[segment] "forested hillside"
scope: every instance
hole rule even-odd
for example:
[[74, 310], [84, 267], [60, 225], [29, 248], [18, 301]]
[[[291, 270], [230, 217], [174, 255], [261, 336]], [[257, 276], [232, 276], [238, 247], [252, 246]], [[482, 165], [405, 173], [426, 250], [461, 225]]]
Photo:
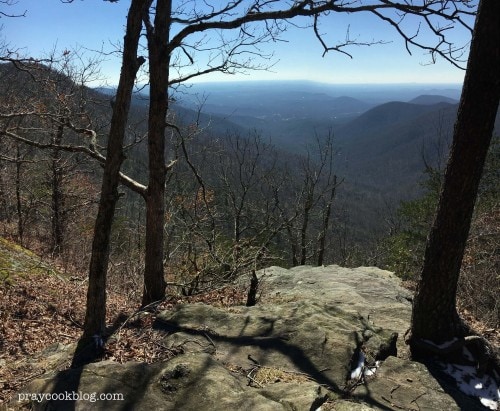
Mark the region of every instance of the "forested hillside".
[[[500, 96], [499, 1], [287, 1], [241, 0], [228, 2], [155, 0], [105, 1], [90, 8], [75, 0], [66, 0], [57, 5], [34, 2], [23, 12], [23, 2], [0, 0], [0, 18], [8, 23], [10, 39], [0, 38], [0, 400], [15, 408], [80, 409], [92, 398], [59, 399], [59, 393], [121, 393], [121, 406], [107, 398], [95, 409], [230, 409], [365, 409], [463, 409], [498, 408], [500, 391], [499, 216], [500, 195], [498, 113]], [[86, 45], [43, 51], [43, 44], [56, 32], [63, 38], [74, 35]], [[392, 43], [389, 29], [412, 59], [417, 51], [429, 61], [407, 66]], [[261, 72], [263, 81], [214, 82]], [[364, 48], [359, 64], [347, 66], [335, 57], [355, 58], [354, 49]], [[288, 66], [273, 57], [278, 49], [285, 50]], [[39, 34], [21, 40], [28, 29]]]
[[[410, 210], [428, 202], [428, 184], [422, 185], [426, 173], [434, 175], [444, 167], [456, 108], [443, 96], [424, 96], [419, 100], [430, 104], [390, 102], [372, 108], [347, 122], [334, 123], [322, 133], [313, 127], [308, 134], [294, 133], [295, 145], [274, 144], [273, 136], [232, 123], [231, 119], [174, 105], [170, 115], [185, 131], [182, 135], [170, 134], [165, 155], [175, 165], [168, 175], [166, 192], [167, 212], [165, 219], [167, 276], [178, 291], [185, 294], [197, 293], [249, 270], [273, 264], [288, 266], [301, 264], [382, 265], [393, 269], [404, 278], [409, 278], [409, 260], [417, 272], [427, 230], [432, 219], [434, 205], [422, 206], [427, 216], [415, 217]], [[21, 70], [3, 63], [1, 70], [4, 113], [13, 115], [6, 119], [2, 160], [2, 233], [39, 252], [57, 259], [66, 269], [84, 273], [87, 268], [98, 183], [106, 145], [113, 91], [98, 92], [76, 83], [69, 73], [53, 67], [28, 66]], [[145, 118], [147, 114], [147, 95], [135, 96], [128, 126], [124, 176], [119, 209], [114, 226], [111, 273], [132, 287], [139, 282], [145, 243], [145, 210], [143, 200], [134, 187], [145, 183], [148, 174]], [[486, 175], [491, 206], [485, 211], [495, 216], [498, 176], [490, 171]], [[407, 225], [424, 224], [407, 218], [423, 218], [426, 225], [401, 244]], [[92, 127], [98, 130], [94, 142], [87, 130]], [[437, 201], [438, 187], [433, 183], [433, 202]], [[281, 110], [278, 99], [271, 102], [277, 112]], [[324, 115], [319, 113], [312, 121], [325, 121]], [[287, 90], [282, 99], [289, 106]], [[369, 107], [356, 99], [358, 107]]]
[[[206, 111], [210, 106], [200, 108], [198, 112], [173, 104], [171, 115], [186, 131], [181, 138], [174, 133], [169, 136], [166, 157], [175, 163], [167, 183], [169, 210], [166, 229], [171, 247], [183, 261], [191, 261], [182, 271], [199, 270], [199, 257], [208, 265], [224, 266], [231, 272], [247, 266], [254, 259], [291, 266], [299, 262], [353, 264], [369, 263], [378, 240], [387, 230], [386, 219], [400, 200], [408, 199], [415, 194], [414, 188], [424, 168], [424, 158], [432, 164], [445, 155], [455, 108], [445, 103], [422, 105], [392, 101], [373, 108], [347, 122], [327, 122], [324, 113], [292, 115], [295, 121], [311, 121], [311, 129], [290, 135], [295, 144], [285, 143], [264, 130], [236, 125], [232, 116], [223, 118]], [[25, 244], [35, 246], [55, 255], [72, 253], [71, 238], [90, 238], [90, 221], [77, 223], [78, 219], [87, 218], [95, 200], [102, 161], [105, 157], [106, 137], [113, 99], [112, 90], [94, 91], [76, 83], [69, 72], [52, 67], [28, 67], [22, 72], [7, 63], [2, 68], [6, 112], [18, 110], [15, 124], [9, 121], [6, 139], [3, 174], [5, 235], [18, 237]], [[148, 174], [146, 137], [147, 95], [139, 94], [134, 99], [128, 127], [126, 155], [123, 172], [139, 185], [145, 183]], [[131, 232], [135, 235], [114, 251], [129, 258], [144, 244], [144, 205], [133, 184], [125, 184], [115, 234], [118, 239]], [[318, 99], [325, 112], [335, 112], [336, 101], [346, 102], [347, 97], [324, 99], [326, 95], [305, 93], [306, 98]], [[184, 238], [198, 238], [203, 243], [186, 259], [181, 251]], [[282, 96], [270, 102], [276, 112], [289, 110], [288, 87]], [[245, 256], [236, 255], [231, 249], [243, 239], [249, 247]], [[219, 256], [210, 251], [211, 258], [206, 259], [204, 247], [218, 249]], [[368, 103], [351, 99], [361, 111], [369, 107]], [[93, 142], [86, 131], [92, 127], [98, 131]], [[18, 161], [10, 156], [11, 147], [18, 147]], [[79, 258], [78, 263], [83, 270], [88, 262]], [[36, 173], [37, 179], [22, 177]], [[333, 103], [332, 109], [327, 109], [326, 101]], [[38, 191], [32, 190], [30, 184], [37, 184]], [[41, 95], [46, 106], [40, 107]], [[60, 102], [62, 93], [68, 101]], [[304, 93], [294, 91], [298, 98]]]
[[[259, 133], [237, 129], [221, 131], [225, 123], [185, 110], [174, 108], [170, 115], [186, 130], [182, 136], [170, 134], [166, 151], [167, 158], [175, 164], [168, 176], [166, 196], [169, 206], [165, 220], [167, 259], [172, 271], [182, 276], [185, 292], [196, 292], [200, 281], [224, 280], [241, 271], [275, 261], [285, 265], [309, 262], [347, 260], [346, 245], [341, 242], [345, 235], [333, 221], [339, 211], [331, 207], [343, 178], [335, 174], [335, 150], [332, 135], [318, 135], [306, 146], [307, 155], [281, 152]], [[24, 72], [6, 64], [2, 65], [4, 112], [12, 114], [16, 121], [6, 121], [2, 176], [4, 235], [17, 238], [24, 244], [63, 259], [65, 264], [76, 265], [84, 271], [87, 261], [74, 255], [88, 245], [91, 211], [94, 207], [101, 165], [106, 155], [106, 141], [112, 97], [77, 85], [66, 75], [44, 66], [26, 66]], [[118, 266], [130, 271], [130, 263], [140, 265], [140, 260], [134, 261], [144, 244], [144, 203], [135, 189], [146, 181], [148, 172], [144, 120], [147, 109], [139, 100], [133, 107], [128, 125], [124, 183], [118, 219], [115, 223], [115, 253], [130, 261]], [[99, 130], [94, 137], [90, 132], [90, 127]], [[11, 157], [12, 148], [18, 149], [16, 156]]]

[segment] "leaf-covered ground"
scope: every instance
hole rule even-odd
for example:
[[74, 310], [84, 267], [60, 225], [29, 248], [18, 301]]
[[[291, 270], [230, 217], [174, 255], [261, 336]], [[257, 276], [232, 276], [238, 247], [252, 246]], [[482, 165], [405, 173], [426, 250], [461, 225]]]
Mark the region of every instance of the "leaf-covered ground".
[[[9, 400], [11, 396], [31, 379], [45, 371], [25, 363], [26, 358], [55, 343], [68, 344], [76, 342], [81, 334], [85, 307], [87, 282], [85, 277], [67, 277], [60, 274], [34, 255], [0, 238], [0, 273], [4, 274], [0, 279], [0, 404]], [[151, 311], [137, 312], [139, 302], [117, 292], [108, 291], [108, 325], [115, 325], [114, 333], [106, 345], [105, 358], [119, 362], [138, 361], [149, 363], [164, 360], [183, 352], [183, 346], [165, 348], [161, 342], [164, 335], [152, 327], [157, 313], [181, 303], [201, 302], [212, 305], [226, 307], [245, 304], [246, 300], [246, 290], [237, 287], [230, 286], [200, 295], [190, 297], [172, 296]], [[476, 329], [493, 343], [498, 345], [500, 341], [500, 330], [489, 328], [476, 320], [471, 313], [465, 310], [461, 313]], [[64, 368], [70, 364], [60, 364]]]
[[[25, 272], [21, 275], [9, 275], [9, 281], [0, 281], [0, 403], [8, 401], [14, 392], [43, 371], [26, 365], [23, 359], [55, 343], [67, 344], [76, 342], [81, 334], [84, 317], [87, 281], [83, 278], [68, 278], [52, 273], [43, 274], [39, 272], [32, 274]], [[106, 358], [120, 362], [133, 361], [153, 362], [163, 360], [182, 352], [182, 347], [167, 349], [159, 342], [162, 336], [151, 327], [157, 312], [170, 308], [179, 303], [192, 302], [203, 302], [214, 305], [227, 306], [245, 303], [246, 296], [243, 290], [233, 287], [228, 287], [205, 294], [191, 297], [172, 297], [155, 308], [153, 312], [137, 312], [138, 302], [133, 301], [117, 293], [108, 292], [108, 311], [107, 320], [109, 325], [118, 321], [119, 325], [106, 347]]]

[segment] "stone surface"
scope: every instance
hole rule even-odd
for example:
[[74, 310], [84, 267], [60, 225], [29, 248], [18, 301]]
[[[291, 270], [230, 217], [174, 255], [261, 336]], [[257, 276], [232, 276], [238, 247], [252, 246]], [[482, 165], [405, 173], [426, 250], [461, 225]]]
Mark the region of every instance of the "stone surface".
[[[411, 312], [411, 304], [412, 294], [400, 286], [401, 280], [391, 272], [372, 267], [359, 267], [353, 269], [332, 265], [319, 267], [301, 266], [288, 270], [280, 267], [271, 267], [259, 272], [264, 288], [268, 287], [269, 291], [260, 302], [264, 304], [297, 299], [308, 299], [316, 301], [325, 301], [335, 305], [343, 310], [360, 316], [367, 320], [375, 327], [379, 327], [397, 332], [401, 337], [409, 327]], [[398, 338], [398, 348], [404, 348], [403, 338]]]
[[[374, 268], [347, 269], [336, 266], [323, 267], [299, 267], [289, 270], [273, 267], [258, 272], [262, 294], [259, 303], [253, 307], [234, 307], [223, 309], [200, 304], [182, 305], [158, 315], [154, 327], [164, 332], [163, 345], [167, 348], [181, 348], [183, 353], [166, 362], [149, 365], [136, 363], [119, 364], [107, 361], [87, 365], [81, 368], [44, 375], [32, 381], [21, 393], [50, 393], [75, 392], [119, 393], [123, 395], [123, 401], [73, 401], [11, 402], [11, 407], [31, 406], [35, 409], [66, 410], [272, 410], [308, 411], [313, 410], [437, 410], [482, 409], [478, 401], [464, 396], [452, 386], [435, 379], [432, 372], [423, 365], [406, 360], [401, 336], [409, 326], [411, 295], [399, 285], [399, 280], [391, 273]], [[351, 371], [357, 362], [361, 350], [370, 364], [383, 359], [374, 376], [350, 380]]]

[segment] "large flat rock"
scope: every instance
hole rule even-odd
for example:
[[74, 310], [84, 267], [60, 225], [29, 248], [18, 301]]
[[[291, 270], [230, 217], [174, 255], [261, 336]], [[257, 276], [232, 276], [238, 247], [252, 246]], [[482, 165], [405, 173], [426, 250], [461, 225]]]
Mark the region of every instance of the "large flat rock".
[[411, 312], [411, 305], [412, 293], [400, 286], [401, 280], [391, 272], [372, 267], [345, 268], [335, 265], [316, 267], [304, 266], [295, 267], [289, 270], [279, 267], [272, 267], [259, 271], [258, 275], [262, 280], [262, 286], [266, 291], [262, 299], [261, 304], [271, 304], [282, 301], [300, 300], [321, 301], [334, 305], [344, 311], [360, 315], [367, 320], [374, 326], [397, 332], [402, 336], [409, 327]]
[[[469, 410], [482, 409], [478, 401], [465, 396], [450, 385], [438, 381], [425, 366], [405, 359], [402, 335], [410, 325], [411, 297], [392, 273], [374, 268], [348, 269], [336, 266], [323, 267], [298, 267], [290, 270], [274, 267], [259, 271], [261, 297], [257, 306], [222, 309], [202, 304], [186, 304], [158, 314], [154, 326], [164, 334], [161, 345], [170, 350], [181, 353], [168, 361], [150, 365], [135, 363], [120, 364], [108, 361], [86, 365], [81, 368], [46, 374], [32, 381], [21, 393], [55, 393], [78, 392], [117, 393], [124, 396], [121, 401], [16, 401], [9, 405], [18, 409], [24, 404], [40, 410], [208, 410], [285, 410], [289, 411], [334, 410]], [[352, 377], [351, 373], [359, 361], [362, 352], [368, 365], [381, 360], [376, 374], [365, 378]]]
[[162, 313], [158, 316], [157, 325], [168, 334], [163, 343], [170, 348], [186, 344], [191, 344], [191, 350], [211, 353], [222, 363], [245, 369], [255, 366], [273, 367], [292, 372], [307, 374], [319, 382], [340, 391], [348, 376], [353, 355], [362, 342], [370, 340], [374, 358], [379, 348], [391, 337], [382, 329], [373, 327], [356, 313], [345, 312], [334, 304], [310, 301], [295, 301], [286, 303], [265, 305], [252, 307], [236, 307], [228, 311], [201, 304], [179, 306], [175, 311]]

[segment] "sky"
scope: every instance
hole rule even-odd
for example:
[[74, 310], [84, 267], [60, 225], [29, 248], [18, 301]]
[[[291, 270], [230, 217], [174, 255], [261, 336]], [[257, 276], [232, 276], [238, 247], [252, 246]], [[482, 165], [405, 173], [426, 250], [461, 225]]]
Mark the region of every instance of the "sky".
[[[226, 75], [219, 73], [199, 77], [196, 81], [287, 80], [307, 80], [330, 83], [352, 84], [375, 83], [463, 83], [464, 71], [441, 59], [434, 64], [429, 64], [429, 56], [417, 49], [412, 49], [412, 56], [406, 51], [404, 42], [391, 26], [368, 15], [352, 13], [329, 16], [323, 19], [320, 29], [329, 43], [345, 40], [348, 30], [351, 39], [356, 39], [362, 42], [384, 42], [370, 46], [358, 46], [347, 49], [353, 58], [337, 52], [330, 52], [323, 56], [323, 48], [311, 29], [304, 29], [289, 25], [278, 41], [260, 45], [259, 50], [266, 55], [273, 55], [270, 59], [257, 59], [255, 63], [273, 67], [267, 70], [250, 71], [243, 74]], [[110, 85], [117, 84], [120, 67], [120, 56], [113, 52], [122, 41], [129, 0], [120, 0], [112, 3], [101, 0], [76, 0], [66, 4], [58, 0], [16, 0], [16, 4], [10, 7], [0, 4], [0, 11], [11, 14], [26, 12], [24, 17], [0, 17], [0, 35], [12, 50], [18, 50], [23, 56], [44, 57], [55, 49], [58, 54], [66, 50], [77, 50], [86, 58], [91, 58], [98, 49], [106, 53], [101, 64], [101, 77]], [[466, 44], [470, 39], [470, 33], [463, 30], [451, 32], [457, 44]], [[293, 20], [298, 26], [307, 26], [311, 20]], [[408, 27], [413, 31], [417, 30], [416, 22], [408, 21]], [[218, 37], [210, 32], [208, 43]], [[201, 69], [205, 57], [201, 56], [198, 61]], [[211, 2], [220, 5], [220, 0]]]

